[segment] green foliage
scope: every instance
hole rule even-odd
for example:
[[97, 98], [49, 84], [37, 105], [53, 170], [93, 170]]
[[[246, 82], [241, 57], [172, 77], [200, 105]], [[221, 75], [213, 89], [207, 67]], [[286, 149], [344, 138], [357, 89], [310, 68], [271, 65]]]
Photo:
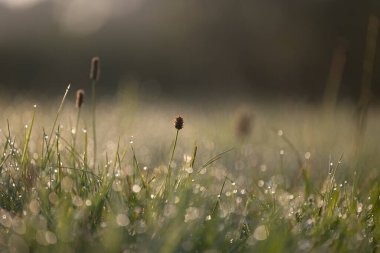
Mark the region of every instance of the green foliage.
[[[196, 135], [187, 135], [185, 131], [191, 131], [191, 123], [179, 132], [167, 120], [167, 129], [160, 128], [161, 139], [149, 145], [150, 137], [144, 142], [141, 134], [129, 141], [120, 130], [115, 143], [104, 137], [112, 127], [119, 124], [115, 119], [108, 119], [108, 109], [97, 118], [107, 121], [103, 127], [99, 119], [99, 147], [104, 147], [103, 157], [93, 164], [93, 152], [84, 122], [84, 131], [78, 130], [79, 114], [75, 111], [62, 113], [64, 98], [53, 121], [52, 132], [48, 137], [41, 129], [41, 120], [49, 123], [50, 116], [40, 117], [37, 109], [31, 112], [27, 129], [11, 131], [10, 123], [0, 139], [3, 153], [0, 157], [0, 252], [372, 252], [376, 252], [380, 238], [380, 207], [379, 202], [380, 190], [377, 171], [365, 168], [378, 162], [369, 152], [363, 150], [364, 155], [354, 164], [364, 168], [361, 177], [348, 166], [343, 156], [336, 161], [330, 157], [327, 166], [323, 166], [327, 156], [322, 152], [311, 161], [309, 151], [304, 160], [302, 154], [305, 149], [299, 139], [292, 140], [292, 135], [279, 134], [270, 130], [261, 132], [270, 140], [268, 145], [260, 143], [260, 133], [242, 141], [221, 140], [228, 137], [225, 129], [220, 139], [197, 139], [197, 144], [188, 146], [189, 139]], [[63, 127], [68, 122], [59, 119], [70, 114], [74, 119], [75, 131]], [[203, 136], [212, 135], [205, 126]], [[175, 140], [170, 150], [169, 143], [174, 134]], [[83, 111], [83, 122], [89, 116]], [[330, 146], [333, 152], [340, 150]]]

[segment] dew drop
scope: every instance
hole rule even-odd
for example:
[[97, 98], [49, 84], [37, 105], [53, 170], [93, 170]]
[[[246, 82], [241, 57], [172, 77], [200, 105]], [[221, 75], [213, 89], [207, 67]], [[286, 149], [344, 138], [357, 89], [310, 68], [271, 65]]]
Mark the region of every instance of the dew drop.
[[266, 240], [269, 234], [265, 225], [262, 225], [258, 226], [255, 230], [253, 235], [255, 239], [260, 241], [262, 240]]
[[260, 169], [263, 173], [264, 172], [267, 170], [267, 166], [264, 164], [263, 163], [260, 167]]
[[199, 209], [195, 207], [188, 207], [186, 210], [185, 218], [185, 222], [186, 222], [197, 219], [199, 216]]
[[88, 207], [92, 205], [92, 201], [88, 199], [85, 201], [85, 205], [88, 206]]
[[193, 168], [189, 167], [188, 167], [184, 169], [186, 170], [185, 171], [190, 174], [193, 173]]
[[202, 175], [206, 173], [208, 171], [206, 170], [208, 169], [205, 168], [201, 169], [199, 173]]
[[49, 201], [53, 204], [57, 203], [58, 199], [59, 199], [57, 194], [55, 192], [51, 192], [48, 196]]
[[37, 200], [33, 199], [29, 204], [29, 209], [33, 215], [37, 215], [39, 212], [40, 211], [39, 204]]
[[142, 188], [138, 185], [136, 184], [132, 186], [132, 191], [136, 193], [139, 193], [141, 189]]
[[57, 243], [57, 239], [56, 235], [52, 232], [50, 231], [46, 231], [45, 234], [45, 239], [48, 244], [53, 244]]
[[74, 205], [78, 207], [82, 206], [83, 204], [83, 200], [78, 196], [74, 196], [72, 199], [73, 206]]
[[116, 217], [116, 223], [120, 226], [125, 226], [129, 225], [130, 221], [128, 217], [124, 214], [118, 214]]

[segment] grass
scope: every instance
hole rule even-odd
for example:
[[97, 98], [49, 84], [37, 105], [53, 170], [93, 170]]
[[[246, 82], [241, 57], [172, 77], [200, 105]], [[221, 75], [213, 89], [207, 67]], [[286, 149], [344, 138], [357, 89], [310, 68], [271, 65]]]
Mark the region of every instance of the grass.
[[[1, 145], [0, 167], [0, 252], [249, 252], [377, 252], [380, 235], [379, 175], [378, 140], [379, 112], [374, 109], [369, 112], [366, 132], [359, 155], [355, 149], [355, 122], [350, 105], [340, 108], [333, 117], [323, 117], [323, 111], [318, 108], [288, 104], [274, 105], [259, 104], [248, 108], [255, 116], [252, 133], [244, 138], [235, 134], [234, 105], [224, 106], [214, 105], [202, 110], [193, 106], [173, 104], [142, 103], [135, 97], [122, 97], [97, 104], [98, 158], [94, 161], [93, 139], [88, 136], [86, 127], [92, 116], [91, 107], [84, 104], [80, 116], [69, 92], [66, 100], [40, 104], [35, 108], [27, 101], [13, 104], [4, 102], [0, 107]], [[179, 132], [172, 126], [172, 119], [180, 111], [187, 125]], [[169, 188], [165, 189], [169, 170], [171, 178]], [[170, 146], [175, 135], [175, 150]]]

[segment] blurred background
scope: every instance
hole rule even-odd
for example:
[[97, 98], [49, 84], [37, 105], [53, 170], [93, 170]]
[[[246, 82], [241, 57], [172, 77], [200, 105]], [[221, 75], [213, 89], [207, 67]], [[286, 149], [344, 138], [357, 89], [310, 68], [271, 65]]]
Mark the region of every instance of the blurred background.
[[[323, 100], [327, 82], [339, 82], [337, 90], [338, 101], [357, 101], [360, 92], [369, 16], [379, 13], [380, 5], [368, 0], [291, 0], [287, 1], [273, 0], [260, 1], [224, 0], [91, 0], [0, 0], [0, 87], [2, 95], [12, 96], [23, 95], [61, 96], [67, 84], [71, 82], [74, 88], [89, 88], [90, 83], [88, 79], [90, 60], [95, 54], [101, 58], [101, 77], [98, 87], [105, 95], [112, 96], [125, 87], [133, 87], [147, 96], [163, 99], [177, 98], [192, 101], [199, 99], [223, 99], [229, 97], [251, 99], [296, 99], [300, 101], [315, 103]], [[378, 50], [375, 54], [371, 84], [374, 101], [380, 94], [380, 66]], [[333, 70], [334, 54], [337, 67]]]

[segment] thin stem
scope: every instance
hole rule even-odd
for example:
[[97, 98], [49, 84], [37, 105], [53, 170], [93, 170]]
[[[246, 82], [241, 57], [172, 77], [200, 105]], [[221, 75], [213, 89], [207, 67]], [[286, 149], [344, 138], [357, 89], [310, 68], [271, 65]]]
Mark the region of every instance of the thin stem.
[[45, 168], [47, 163], [50, 158], [51, 151], [50, 146], [54, 130], [58, 120], [60, 113], [62, 109], [67, 95], [70, 88], [71, 84], [69, 84], [66, 89], [66, 90], [62, 99], [58, 110], [54, 121], [52, 129], [49, 136], [47, 137], [49, 138], [47, 143], [46, 144], [46, 160], [44, 160], [43, 167], [44, 168]]
[[222, 195], [225, 185], [226, 182], [228, 178], [226, 175], [222, 185], [219, 195], [216, 197], [218, 198], [214, 206], [214, 207], [210, 216], [212, 217], [210, 218], [214, 218], [215, 214], [216, 211], [219, 205], [220, 201], [220, 199]]
[[59, 117], [61, 111], [63, 107], [63, 105], [67, 95], [71, 85], [70, 83], [67, 87], [58, 110], [54, 121], [52, 129], [49, 136], [48, 135], [49, 139], [47, 147], [47, 150], [49, 150], [50, 145], [53, 133]]
[[96, 131], [96, 92], [95, 85], [96, 87], [96, 82], [94, 79], [92, 82], [92, 120], [93, 138], [93, 164], [95, 169], [95, 167], [97, 151]]
[[167, 185], [169, 188], [170, 184], [172, 171], [171, 164], [173, 160], [174, 156], [174, 154], [176, 147], [178, 138], [179, 130], [177, 129], [176, 135], [173, 147], [171, 154], [171, 155], [168, 166], [168, 170]]
[[72, 155], [73, 166], [75, 169], [76, 165], [75, 159], [76, 145], [76, 140], [78, 133], [79, 122], [81, 110], [81, 107], [78, 108], [76, 123], [75, 130], [75, 131], [73, 135], [73, 142], [71, 151]]
[[[31, 135], [33, 127], [35, 116], [36, 110], [34, 106], [34, 109], [32, 119], [30, 124], [29, 129], [27, 133], [25, 138], [25, 142], [23, 150], [21, 163], [23, 167], [23, 168], [27, 169], [25, 165], [26, 165], [26, 161], [25, 160], [27, 155], [27, 151], [30, 140]], [[25, 171], [25, 172], [27, 176], [27, 171]]]
[[78, 132], [79, 122], [81, 110], [80, 106], [78, 109], [76, 122], [75, 131], [73, 138], [73, 150], [77, 149], [76, 148], [76, 139]]

